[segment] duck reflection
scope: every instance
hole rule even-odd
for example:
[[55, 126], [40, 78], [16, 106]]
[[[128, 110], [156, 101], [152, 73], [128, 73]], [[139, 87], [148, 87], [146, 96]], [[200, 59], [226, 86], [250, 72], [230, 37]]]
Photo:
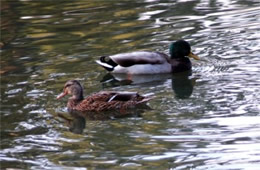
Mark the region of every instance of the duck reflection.
[[75, 112], [70, 112], [70, 116], [72, 117], [68, 117], [63, 114], [59, 113], [58, 116], [59, 117], [63, 119], [66, 123], [69, 128], [69, 130], [73, 133], [78, 134], [82, 134], [83, 131], [86, 125], [86, 119], [82, 116], [78, 114]]
[[171, 78], [171, 74], [161, 74], [153, 75], [155, 74], [148, 75], [150, 74], [144, 75], [133, 75], [119, 74], [115, 74], [107, 73], [103, 78], [101, 81], [102, 85], [105, 87], [113, 87], [125, 85], [136, 84], [141, 84], [155, 82], [160, 84]]
[[123, 74], [111, 74], [109, 73], [105, 75], [101, 81], [104, 88], [111, 87], [134, 84], [150, 83], [152, 82], [157, 84], [161, 84], [170, 79], [172, 80], [172, 88], [176, 98], [183, 99], [189, 98], [193, 92], [193, 88], [195, 84], [196, 80], [196, 78], [191, 78], [192, 72], [193, 71], [188, 71], [184, 72], [171, 74], [141, 75], [131, 75], [131, 76]]
[[193, 91], [193, 88], [195, 84], [196, 80], [196, 78], [190, 78], [191, 74], [192, 75], [191, 71], [187, 71], [189, 72], [184, 72], [172, 75], [172, 88], [176, 98], [183, 99], [189, 98], [191, 95]]
[[140, 108], [124, 111], [111, 111], [99, 112], [98, 114], [93, 112], [85, 112], [73, 111], [69, 112], [69, 115], [67, 115], [60, 113], [59, 112], [58, 117], [62, 118], [66, 123], [69, 128], [69, 131], [76, 134], [82, 134], [86, 126], [86, 122], [88, 121], [99, 120], [105, 121], [106, 120], [112, 120], [121, 118], [132, 117], [141, 117], [141, 115], [144, 111], [148, 109], [148, 110], [152, 109], [150, 107], [146, 105], [142, 105]]

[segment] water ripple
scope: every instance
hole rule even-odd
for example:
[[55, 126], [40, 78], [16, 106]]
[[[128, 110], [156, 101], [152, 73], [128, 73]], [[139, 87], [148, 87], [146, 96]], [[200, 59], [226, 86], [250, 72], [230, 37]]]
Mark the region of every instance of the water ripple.
[[[260, 99], [259, 80], [260, 62], [259, 58], [260, 48], [259, 2], [254, 0], [242, 1], [220, 0], [212, 1], [172, 0], [114, 1], [76, 1], [50, 2], [21, 0], [19, 1], [4, 1], [1, 5], [1, 29], [3, 30], [1, 42], [1, 151], [0, 156], [2, 168], [39, 169], [78, 169], [86, 167], [94, 169], [150, 169], [154, 167], [161, 169], [253, 169], [259, 166], [259, 125]], [[100, 83], [106, 72], [93, 62], [100, 56], [137, 50], [153, 50], [168, 53], [169, 44], [178, 39], [185, 39], [191, 43], [193, 52], [201, 57], [201, 61], [192, 61], [193, 69], [190, 75], [144, 76], [133, 77], [134, 83], [120, 83], [121, 77], [116, 77], [118, 81], [107, 86]], [[104, 90], [127, 91], [138, 91], [144, 94], [152, 93], [156, 97], [147, 104], [153, 109], [146, 110], [140, 115], [128, 118], [103, 121], [88, 120], [80, 134], [71, 133], [70, 128], [83, 119], [66, 114], [66, 99], [58, 101], [54, 98], [62, 89], [68, 79], [78, 79], [85, 87], [85, 95]], [[64, 115], [64, 120], [57, 116], [58, 113]]]

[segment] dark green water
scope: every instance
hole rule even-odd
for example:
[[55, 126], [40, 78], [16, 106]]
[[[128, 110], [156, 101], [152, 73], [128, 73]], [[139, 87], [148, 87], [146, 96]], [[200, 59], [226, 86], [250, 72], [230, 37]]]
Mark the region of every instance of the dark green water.
[[[191, 169], [258, 169], [260, 165], [260, 57], [260, 0], [211, 1], [207, 0], [196, 1], [190, 0], [128, 0], [120, 1], [116, 0], [100, 1], [85, 0], [71, 1], [29, 0], [1, 0], [1, 146], [0, 153], [1, 169], [13, 168], [30, 169]], [[168, 43], [178, 39], [187, 39], [192, 45], [193, 52], [201, 57], [202, 61], [193, 61], [193, 74], [159, 75], [134, 77], [132, 82], [123, 81], [124, 77], [117, 77], [112, 81], [107, 80], [106, 72], [94, 62], [101, 56], [137, 50], [153, 50], [168, 53]], [[108, 120], [96, 120], [92, 118], [72, 117], [66, 111], [66, 99], [57, 102], [56, 97], [61, 91], [65, 82], [71, 79], [77, 79], [84, 85], [85, 95], [102, 90], [131, 91], [138, 91], [143, 94], [153, 94], [157, 97], [148, 103], [152, 110], [137, 111], [133, 116]], [[64, 115], [68, 120], [57, 115]]]

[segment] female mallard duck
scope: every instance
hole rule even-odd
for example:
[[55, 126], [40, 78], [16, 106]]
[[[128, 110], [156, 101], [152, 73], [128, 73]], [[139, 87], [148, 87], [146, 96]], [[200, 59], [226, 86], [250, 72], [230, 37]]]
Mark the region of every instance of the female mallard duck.
[[71, 95], [73, 96], [69, 98], [67, 105], [69, 111], [73, 111], [74, 110], [83, 112], [84, 111], [96, 111], [94, 112], [113, 110], [120, 110], [120, 111], [128, 109], [133, 108], [137, 105], [142, 104], [148, 101], [154, 97], [147, 97], [139, 95], [137, 92], [122, 92], [106, 91], [95, 93], [91, 95], [84, 99], [83, 94], [83, 88], [80, 83], [76, 80], [68, 80], [64, 86], [63, 91], [58, 97], [57, 95], [57, 99], [59, 99], [67, 95]]
[[184, 40], [178, 40], [170, 45], [170, 53], [171, 57], [169, 58], [166, 54], [158, 52], [153, 52], [141, 51], [126, 53], [118, 54], [110, 56], [103, 56], [98, 60], [96, 62], [107, 70], [113, 73], [136, 74], [147, 74], [170, 73], [175, 73], [190, 70], [192, 66], [190, 60], [186, 56], [199, 60], [199, 57], [195, 55], [191, 52], [191, 48], [189, 43]]

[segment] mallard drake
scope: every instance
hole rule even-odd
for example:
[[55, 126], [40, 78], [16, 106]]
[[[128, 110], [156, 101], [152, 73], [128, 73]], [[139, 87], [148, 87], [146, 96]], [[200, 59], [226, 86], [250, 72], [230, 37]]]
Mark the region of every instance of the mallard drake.
[[188, 56], [195, 59], [195, 60], [199, 60], [199, 57], [195, 55], [191, 52], [191, 48], [189, 43], [184, 40], [178, 40], [170, 45], [170, 57], [164, 53], [158, 52], [139, 51], [127, 53], [123, 53], [109, 56], [103, 56], [98, 60], [96, 62], [103, 67], [108, 71], [113, 73], [136, 74], [148, 74], [169, 73], [174, 73], [186, 71], [191, 70], [192, 66], [190, 60], [185, 56]]
[[98, 112], [102, 111], [117, 110], [122, 111], [133, 108], [138, 105], [146, 103], [148, 101], [154, 97], [142, 96], [140, 95], [136, 92], [126, 92], [104, 91], [96, 93], [95, 93], [89, 96], [84, 99], [83, 94], [83, 88], [79, 81], [75, 80], [70, 80], [65, 83], [63, 90], [61, 94], [57, 96], [57, 99], [61, 99], [63, 97], [67, 95], [71, 95], [73, 96], [69, 98], [67, 105], [68, 110], [71, 111], [82, 111], [80, 112], [89, 111], [93, 111]]

